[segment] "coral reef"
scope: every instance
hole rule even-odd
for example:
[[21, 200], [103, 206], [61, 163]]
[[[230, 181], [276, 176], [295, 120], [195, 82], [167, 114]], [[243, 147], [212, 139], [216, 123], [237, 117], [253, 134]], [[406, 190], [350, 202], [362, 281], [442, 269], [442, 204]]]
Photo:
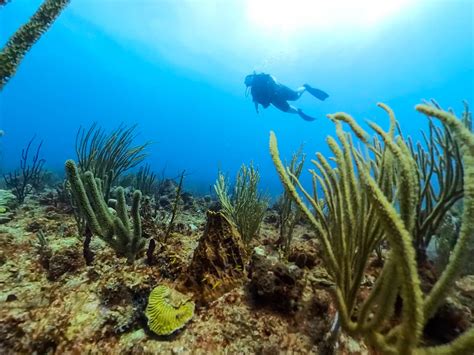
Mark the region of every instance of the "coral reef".
[[159, 335], [169, 335], [182, 328], [186, 323], [190, 321], [194, 314], [194, 304], [189, 298], [175, 290], [164, 285], [160, 285], [153, 289], [153, 290], [150, 294], [148, 304], [146, 310], [146, 316], [148, 320], [148, 327], [155, 333]]
[[186, 287], [195, 291], [197, 300], [201, 303], [207, 303], [215, 299], [235, 287], [242, 282], [245, 275], [246, 255], [245, 249], [240, 236], [233, 226], [223, 214], [219, 212], [207, 211], [207, 222], [204, 233], [200, 239], [192, 260], [187, 271], [184, 275], [183, 283]]
[[[212, 199], [194, 197], [194, 209], [184, 209], [176, 219], [176, 228], [180, 233], [173, 232], [165, 246], [159, 248], [157, 264], [150, 266], [140, 261], [128, 266], [124, 259], [117, 259], [114, 251], [100, 238], [93, 238], [90, 246], [96, 257], [93, 264], [86, 267], [77, 253], [73, 260], [81, 264], [78, 269], [68, 270], [55, 281], [48, 280], [48, 271], [41, 265], [42, 260], [37, 234], [41, 229], [52, 253], [64, 255], [72, 251], [79, 252], [83, 240], [77, 234], [74, 218], [70, 210], [64, 209], [53, 199], [46, 199], [39, 203], [40, 196], [34, 193], [23, 206], [16, 210], [13, 220], [0, 227], [0, 299], [4, 302], [0, 312], [0, 352], [7, 354], [40, 352], [44, 353], [99, 352], [104, 353], [145, 352], [164, 353], [219, 352], [223, 351], [256, 353], [263, 350], [280, 349], [318, 353], [314, 340], [322, 335], [325, 315], [303, 312], [298, 317], [298, 321], [254, 307], [248, 299], [244, 285], [236, 287], [196, 313], [193, 320], [176, 336], [158, 338], [147, 330], [145, 314], [148, 295], [155, 285], [162, 284], [167, 272], [173, 272], [177, 276], [186, 274], [205, 226], [205, 210], [212, 203]], [[170, 184], [167, 194], [173, 199], [176, 185]], [[264, 225], [265, 234], [272, 232], [276, 238], [277, 230]], [[296, 237], [298, 245], [298, 237], [303, 227], [297, 226]], [[311, 334], [307, 330], [307, 326], [311, 326]], [[313, 304], [311, 294], [309, 307]]]
[[[330, 116], [336, 127], [336, 139], [327, 139], [334, 157], [316, 156], [312, 194], [306, 193], [299, 181], [303, 161], [294, 158], [285, 168], [278, 157], [276, 139], [272, 136], [272, 154], [285, 186], [285, 208], [264, 209], [258, 227], [245, 244], [234, 222], [211, 196], [197, 197], [184, 190], [183, 180], [156, 179], [147, 167], [110, 183], [80, 169], [71, 160], [66, 163], [68, 180], [60, 184], [50, 178], [44, 191], [34, 190], [21, 206], [11, 193], [0, 190], [0, 222], [7, 215], [0, 229], [0, 353], [67, 353], [145, 354], [210, 353], [366, 354], [379, 353], [473, 353], [474, 281], [471, 274], [455, 281], [462, 271], [473, 230], [473, 147], [471, 133], [460, 127], [455, 117], [432, 106], [419, 106], [418, 110], [443, 120], [462, 157], [464, 198], [458, 211], [452, 210], [445, 216], [456, 217], [444, 227], [455, 230], [455, 237], [449, 239], [450, 260], [439, 276], [424, 265], [416, 264], [414, 237], [419, 214], [415, 213], [421, 195], [418, 168], [409, 139], [404, 138], [390, 109], [381, 105], [389, 115], [391, 123], [387, 133], [375, 124], [370, 124], [377, 134], [372, 138], [348, 115], [340, 113]], [[242, 197], [254, 194], [238, 189], [256, 178], [248, 171], [237, 189]], [[138, 179], [149, 194], [144, 196], [134, 190]], [[301, 189], [310, 209], [303, 203], [294, 187]], [[77, 216], [83, 219], [83, 229], [77, 229]], [[229, 199], [227, 182], [221, 186]], [[347, 123], [352, 129], [348, 132], [342, 129]], [[454, 159], [452, 168], [457, 169], [458, 160]], [[438, 227], [437, 234], [448, 233]]]
[[15, 34], [10, 38], [0, 53], [0, 92], [8, 81], [15, 73], [22, 59], [35, 43], [48, 29], [64, 9], [70, 2], [70, 0], [46, 0], [26, 24], [19, 28]]
[[[264, 353], [273, 352], [321, 354], [326, 350], [326, 339], [337, 310], [330, 292], [336, 285], [328, 273], [321, 265], [321, 245], [314, 237], [309, 225], [301, 222], [296, 225], [289, 259], [294, 259], [304, 270], [305, 287], [291, 313], [281, 309], [277, 311], [255, 300], [250, 292], [245, 273], [230, 291], [222, 290], [195, 311], [193, 319], [182, 330], [170, 336], [157, 336], [147, 328], [146, 309], [148, 297], [154, 286], [164, 284], [187, 292], [191, 290], [180, 283], [180, 277], [186, 276], [206, 227], [205, 209], [213, 203], [209, 197], [193, 197], [195, 208], [189, 210], [183, 209], [176, 221], [176, 232], [172, 232], [167, 245], [158, 244], [154, 263], [150, 265], [140, 260], [131, 265], [121, 258], [100, 238], [92, 238], [90, 248], [96, 255], [93, 265], [85, 266], [80, 254], [82, 239], [77, 234], [73, 214], [49, 198], [38, 204], [40, 197], [34, 193], [16, 212], [13, 219], [0, 227], [0, 299], [3, 303], [0, 309], [0, 352], [5, 354], [20, 353], [211, 353]], [[449, 333], [450, 337], [456, 336], [473, 319], [467, 314], [474, 314], [471, 280], [467, 278], [457, 282], [453, 300], [435, 320], [434, 326], [447, 319], [453, 327]], [[41, 264], [50, 259], [47, 252], [42, 254], [38, 235], [41, 229], [51, 254], [62, 255], [74, 253], [68, 261], [79, 264], [71, 269], [57, 267], [65, 272], [54, 281], [49, 280], [49, 271]], [[263, 221], [260, 242], [277, 263], [279, 230], [277, 224]], [[352, 338], [343, 331], [338, 340], [338, 353], [370, 353], [366, 345], [357, 338]], [[360, 302], [370, 293], [380, 269], [370, 265], [363, 278]], [[430, 329], [429, 337], [445, 340], [448, 334], [441, 336]], [[167, 194], [173, 200], [176, 184], [170, 184]], [[275, 211], [268, 211], [265, 220], [270, 220]], [[157, 227], [164, 230], [166, 223]], [[199, 298], [200, 292], [198, 288], [195, 294]]]

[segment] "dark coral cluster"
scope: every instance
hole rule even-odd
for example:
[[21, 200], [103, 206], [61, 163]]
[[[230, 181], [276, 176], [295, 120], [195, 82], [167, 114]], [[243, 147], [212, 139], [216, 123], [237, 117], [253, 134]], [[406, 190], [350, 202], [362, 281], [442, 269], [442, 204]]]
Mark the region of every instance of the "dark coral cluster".
[[304, 271], [294, 264], [286, 263], [275, 257], [268, 256], [262, 248], [255, 248], [251, 258], [249, 276], [250, 280], [249, 289], [255, 300], [261, 304], [266, 305], [280, 311], [287, 313], [295, 313], [298, 309], [300, 300], [305, 286]]

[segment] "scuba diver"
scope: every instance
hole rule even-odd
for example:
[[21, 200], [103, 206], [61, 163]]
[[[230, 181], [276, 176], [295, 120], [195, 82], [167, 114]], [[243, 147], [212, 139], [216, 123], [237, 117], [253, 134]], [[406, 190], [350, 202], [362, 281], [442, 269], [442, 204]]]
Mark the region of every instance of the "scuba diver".
[[259, 113], [259, 104], [266, 108], [271, 104], [282, 111], [289, 113], [297, 114], [306, 121], [312, 121], [316, 119], [306, 114], [300, 109], [291, 105], [286, 101], [293, 101], [298, 100], [305, 91], [309, 92], [314, 97], [322, 101], [323, 101], [330, 96], [323, 91], [312, 87], [306, 84], [295, 90], [293, 90], [280, 83], [271, 75], [263, 73], [258, 74], [254, 72], [255, 73], [245, 76], [245, 84], [248, 90], [250, 86], [253, 100], [257, 113]]

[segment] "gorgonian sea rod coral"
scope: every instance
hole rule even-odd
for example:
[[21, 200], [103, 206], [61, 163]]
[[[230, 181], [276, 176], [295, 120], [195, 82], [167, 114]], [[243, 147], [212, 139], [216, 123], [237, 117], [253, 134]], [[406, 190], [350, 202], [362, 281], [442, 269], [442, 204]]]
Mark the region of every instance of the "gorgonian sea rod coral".
[[[474, 234], [474, 135], [460, 120], [450, 113], [428, 105], [420, 105], [416, 107], [418, 111], [440, 120], [448, 127], [461, 148], [464, 165], [464, 208], [460, 235], [448, 265], [430, 292], [423, 297], [417, 268], [415, 248], [413, 242], [415, 230], [420, 187], [415, 160], [406, 141], [400, 137], [395, 137], [397, 122], [391, 109], [385, 105], [379, 104], [390, 116], [390, 128], [387, 132], [371, 121], [368, 125], [376, 132], [377, 138], [373, 139], [346, 113], [338, 113], [328, 116], [336, 125], [337, 140], [328, 136], [327, 142], [335, 158], [327, 159], [319, 153], [313, 162], [319, 173], [311, 169], [315, 191], [311, 195], [281, 162], [275, 135], [271, 132], [270, 147], [272, 158], [284, 187], [301, 209], [318, 237], [322, 241], [324, 262], [336, 285], [334, 293], [339, 319], [343, 329], [350, 334], [363, 337], [372, 347], [384, 353], [397, 354], [436, 353], [466, 353], [474, 348], [474, 329], [470, 329], [449, 344], [437, 347], [421, 347], [423, 328], [439, 307], [453, 283], [466, 256], [466, 243]], [[383, 269], [370, 293], [363, 303], [356, 306], [357, 297], [369, 257], [379, 240], [387, 240], [389, 250]], [[396, 299], [399, 293], [404, 301], [399, 324], [388, 330], [386, 326], [394, 313]], [[372, 154], [365, 153], [354, 144], [352, 136], [343, 130], [343, 123], [349, 125], [350, 129]], [[304, 203], [297, 188], [310, 203], [313, 211]], [[318, 190], [322, 190], [323, 198], [318, 198]], [[329, 163], [335, 161], [336, 169]]]
[[[62, 11], [70, 2], [70, 0], [45, 0], [44, 2], [27, 23], [20, 27], [12, 37], [8, 41], [0, 53], [0, 92], [8, 81], [15, 73], [22, 59], [40, 37], [45, 33]], [[0, 6], [5, 5], [8, 1], [2, 1]]]

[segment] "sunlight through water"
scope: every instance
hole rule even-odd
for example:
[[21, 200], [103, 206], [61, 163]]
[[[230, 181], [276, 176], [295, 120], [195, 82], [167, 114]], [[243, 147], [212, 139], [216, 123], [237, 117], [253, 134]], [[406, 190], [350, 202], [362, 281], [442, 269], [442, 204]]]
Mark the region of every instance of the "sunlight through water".
[[294, 0], [290, 1], [284, 0], [248, 0], [246, 6], [246, 13], [250, 23], [263, 31], [279, 34], [289, 37], [305, 30], [313, 31], [320, 30], [328, 30], [333, 28], [348, 27], [366, 28], [375, 26], [387, 19], [398, 14], [409, 5], [415, 3], [415, 0], [356, 0]]

